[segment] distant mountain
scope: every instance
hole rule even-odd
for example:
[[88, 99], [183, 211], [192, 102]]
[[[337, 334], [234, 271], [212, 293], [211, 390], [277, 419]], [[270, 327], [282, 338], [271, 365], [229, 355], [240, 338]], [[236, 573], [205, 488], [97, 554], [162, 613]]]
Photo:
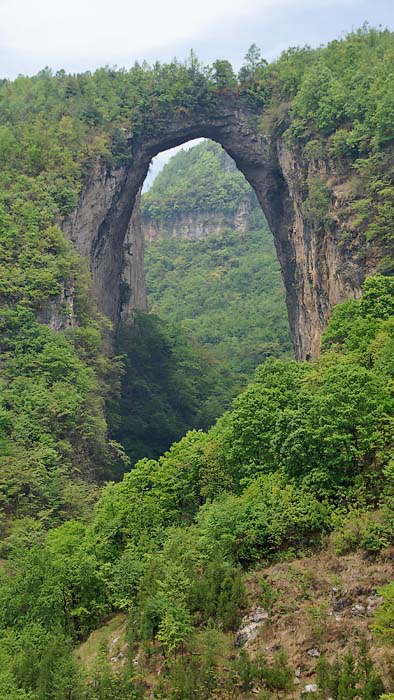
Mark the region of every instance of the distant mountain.
[[143, 230], [146, 239], [182, 237], [193, 240], [230, 230], [242, 232], [261, 227], [264, 219], [254, 193], [233, 160], [218, 143], [206, 140], [189, 150], [181, 150], [167, 163], [158, 175], [149, 191], [143, 195], [141, 205]]

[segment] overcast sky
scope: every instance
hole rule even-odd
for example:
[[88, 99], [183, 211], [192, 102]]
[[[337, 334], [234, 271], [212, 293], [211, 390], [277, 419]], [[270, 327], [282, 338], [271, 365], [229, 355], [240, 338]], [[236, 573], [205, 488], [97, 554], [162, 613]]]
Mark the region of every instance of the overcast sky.
[[380, 25], [394, 27], [394, 0], [193, 0], [71, 0], [0, 0], [0, 77], [15, 78], [19, 73], [31, 75], [47, 65], [55, 70], [62, 68], [70, 72], [90, 70], [103, 65], [131, 66], [135, 60], [162, 61], [186, 57], [192, 47], [204, 62], [226, 57], [238, 69], [250, 44], [255, 42], [269, 61], [289, 46], [309, 44], [315, 47], [360, 26], [365, 20], [375, 26]]
[[260, 46], [267, 58], [272, 59], [288, 46], [308, 43], [313, 46], [323, 43], [361, 25], [365, 20], [374, 25], [391, 26], [394, 22], [394, 0], [234, 0], [137, 0], [0, 0], [0, 76], [15, 77], [20, 73], [31, 74], [46, 66], [74, 71], [88, 70], [103, 65], [129, 66], [136, 60], [168, 60], [175, 56], [183, 58], [192, 47], [205, 62], [218, 58], [229, 58], [238, 68], [249, 45], [254, 42]]

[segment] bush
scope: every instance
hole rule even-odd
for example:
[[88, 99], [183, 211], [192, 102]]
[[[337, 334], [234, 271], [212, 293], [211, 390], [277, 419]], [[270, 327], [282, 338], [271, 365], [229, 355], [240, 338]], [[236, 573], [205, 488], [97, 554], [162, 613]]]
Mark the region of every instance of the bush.
[[203, 551], [211, 554], [217, 549], [245, 567], [260, 559], [271, 559], [280, 552], [290, 547], [301, 547], [307, 542], [311, 545], [313, 541], [318, 541], [322, 532], [329, 523], [329, 509], [307, 492], [286, 481], [283, 475], [276, 473], [260, 477], [239, 496], [232, 495], [224, 496], [201, 508], [198, 515], [198, 534]]
[[270, 690], [292, 691], [294, 688], [294, 681], [293, 683], [294, 672], [289, 665], [287, 656], [285, 652], [279, 652], [270, 665], [262, 654], [256, 658], [256, 675], [258, 680], [263, 681], [264, 685]]
[[381, 677], [368, 655], [365, 642], [361, 642], [358, 653], [355, 658], [351, 652], [347, 653], [343, 660], [336, 659], [333, 663], [329, 663], [324, 657], [320, 658], [317, 665], [317, 681], [319, 688], [323, 693], [323, 697], [331, 697], [335, 700], [352, 700], [357, 697], [366, 700], [378, 700], [385, 689]]
[[313, 228], [317, 229], [326, 227], [330, 220], [329, 213], [331, 198], [331, 194], [329, 188], [321, 179], [315, 178], [310, 181], [308, 188], [308, 195], [303, 204], [303, 208], [306, 219]]
[[339, 522], [331, 536], [331, 540], [333, 544], [335, 553], [341, 555], [354, 551], [360, 548], [371, 554], [379, 552], [390, 544], [394, 535], [393, 529], [391, 524], [385, 517], [384, 511], [351, 511], [341, 518], [336, 518]]
[[273, 587], [266, 579], [261, 579], [259, 582], [260, 589], [258, 597], [260, 604], [268, 611], [272, 610], [272, 609], [279, 597], [279, 593]]
[[383, 602], [377, 609], [374, 616], [374, 621], [372, 627], [378, 639], [384, 643], [393, 646], [394, 644], [394, 581], [379, 589], [378, 592], [383, 598]]

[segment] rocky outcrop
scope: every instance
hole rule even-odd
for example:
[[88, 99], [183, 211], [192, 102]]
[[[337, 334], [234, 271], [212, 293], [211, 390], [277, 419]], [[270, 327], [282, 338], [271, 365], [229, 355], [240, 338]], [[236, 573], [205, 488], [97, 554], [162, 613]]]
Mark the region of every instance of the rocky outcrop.
[[240, 626], [235, 637], [235, 646], [240, 647], [246, 645], [257, 637], [263, 625], [265, 624], [269, 617], [268, 612], [259, 606], [253, 610], [242, 618]]
[[[329, 163], [307, 163], [303, 153], [290, 148], [283, 134], [285, 126], [273, 133], [262, 133], [259, 119], [240, 98], [233, 95], [220, 97], [210, 111], [176, 112], [161, 120], [154, 134], [137, 138], [131, 133], [126, 137], [131, 157], [131, 164], [114, 169], [102, 163], [96, 163], [92, 168], [76, 210], [62, 223], [63, 229], [90, 264], [95, 294], [99, 307], [115, 324], [134, 307], [144, 308], [143, 241], [135, 204], [151, 160], [159, 152], [199, 137], [206, 137], [218, 142], [233, 159], [254, 190], [272, 231], [285, 285], [290, 328], [296, 356], [303, 359], [319, 354], [320, 339], [333, 305], [346, 298], [359, 296], [362, 282], [367, 272], [373, 269], [374, 261], [363, 240], [354, 232], [345, 239], [343, 235], [346, 225], [339, 215], [343, 208], [343, 176], [339, 177]], [[330, 195], [327, 217], [329, 224], [313, 221], [306, 213], [306, 203], [312, 180], [317, 177], [323, 178]]]
[[63, 330], [74, 326], [76, 322], [74, 308], [74, 302], [75, 290], [72, 281], [69, 281], [68, 285], [64, 286], [60, 294], [57, 298], [51, 300], [47, 300], [38, 311], [37, 318], [39, 322], [48, 326], [55, 331]]
[[119, 312], [121, 320], [126, 320], [131, 317], [133, 310], [136, 309], [144, 311], [147, 310], [147, 301], [145, 279], [144, 254], [144, 246], [145, 240], [141, 220], [139, 202], [140, 204], [141, 190], [137, 195], [136, 201], [127, 230], [123, 246], [122, 255], [123, 263], [120, 296], [119, 301]]

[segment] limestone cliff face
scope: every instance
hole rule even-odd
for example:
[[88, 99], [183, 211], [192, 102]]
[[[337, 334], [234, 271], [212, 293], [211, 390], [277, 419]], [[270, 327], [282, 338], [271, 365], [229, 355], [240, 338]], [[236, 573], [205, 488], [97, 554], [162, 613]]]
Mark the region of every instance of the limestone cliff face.
[[143, 311], [147, 310], [147, 301], [145, 279], [144, 254], [144, 244], [145, 240], [142, 225], [140, 213], [140, 203], [141, 191], [137, 196], [136, 201], [127, 230], [122, 251], [123, 263], [119, 309], [120, 318], [123, 320], [130, 318], [134, 309]]
[[[205, 210], [200, 203], [195, 211], [175, 210], [172, 216], [162, 216], [155, 218], [141, 206], [141, 221], [143, 234], [146, 241], [169, 238], [180, 238], [188, 240], [200, 240], [212, 235], [219, 235], [226, 231], [237, 231], [244, 234], [248, 229], [250, 218], [253, 208], [258, 206], [253, 190], [239, 196], [238, 202], [233, 202], [231, 207], [213, 210]], [[233, 159], [220, 148], [217, 157], [222, 171], [231, 173], [237, 171], [237, 167]]]
[[131, 246], [130, 239], [133, 234], [138, 239], [138, 224], [135, 228], [131, 222], [134, 203], [137, 199], [138, 190], [134, 193], [134, 197], [123, 194], [127, 180], [127, 168], [110, 169], [105, 163], [96, 162], [93, 166], [82, 193], [77, 207], [73, 213], [62, 222], [62, 229], [75, 245], [81, 255], [88, 260], [93, 282], [93, 290], [99, 309], [116, 324], [120, 318], [123, 275], [127, 260], [131, 259]]
[[[314, 161], [307, 163], [302, 152], [291, 150], [280, 136], [276, 143], [278, 161], [291, 199], [292, 211], [288, 233], [284, 240], [278, 235], [276, 242], [279, 257], [287, 279], [287, 294], [290, 325], [293, 330], [293, 341], [301, 359], [319, 355], [321, 335], [334, 305], [348, 298], [358, 298], [361, 294], [361, 286], [365, 277], [375, 266], [374, 253], [357, 231], [351, 232], [351, 223], [346, 215], [348, 174], [338, 175], [330, 162]], [[311, 221], [306, 212], [309, 193], [316, 183], [325, 188], [329, 201], [324, 223]]]
[[[155, 134], [143, 139], [129, 135], [128, 142], [132, 157], [130, 165], [112, 169], [101, 163], [96, 163], [91, 172], [74, 213], [63, 222], [63, 229], [89, 263], [99, 307], [115, 324], [133, 308], [144, 308], [146, 304], [143, 267], [143, 239], [136, 203], [151, 160], [158, 152], [200, 137], [210, 138], [220, 143], [235, 162], [254, 190], [272, 231], [285, 285], [289, 321], [296, 357], [303, 359], [318, 355], [321, 335], [333, 305], [346, 298], [359, 296], [362, 282], [366, 274], [374, 269], [375, 262], [374, 253], [351, 227], [346, 216], [346, 175], [339, 176], [331, 163], [308, 162], [302, 152], [288, 146], [282, 131], [266, 134], [261, 131], [258, 117], [240, 99], [233, 96], [224, 96], [210, 112], [180, 113], [169, 115], [167, 123], [160, 123]], [[308, 199], [317, 178], [326, 189], [328, 198], [324, 222], [313, 220], [308, 212]]]
[[158, 238], [181, 238], [189, 240], [198, 240], [203, 239], [210, 235], [218, 235], [225, 231], [238, 231], [242, 233], [246, 232], [248, 228], [248, 222], [251, 211], [252, 205], [251, 197], [247, 197], [239, 203], [239, 205], [235, 211], [230, 213], [224, 212], [193, 212], [184, 213], [182, 212], [168, 219], [155, 220], [143, 215], [141, 217], [142, 231], [145, 240], [149, 241]]

